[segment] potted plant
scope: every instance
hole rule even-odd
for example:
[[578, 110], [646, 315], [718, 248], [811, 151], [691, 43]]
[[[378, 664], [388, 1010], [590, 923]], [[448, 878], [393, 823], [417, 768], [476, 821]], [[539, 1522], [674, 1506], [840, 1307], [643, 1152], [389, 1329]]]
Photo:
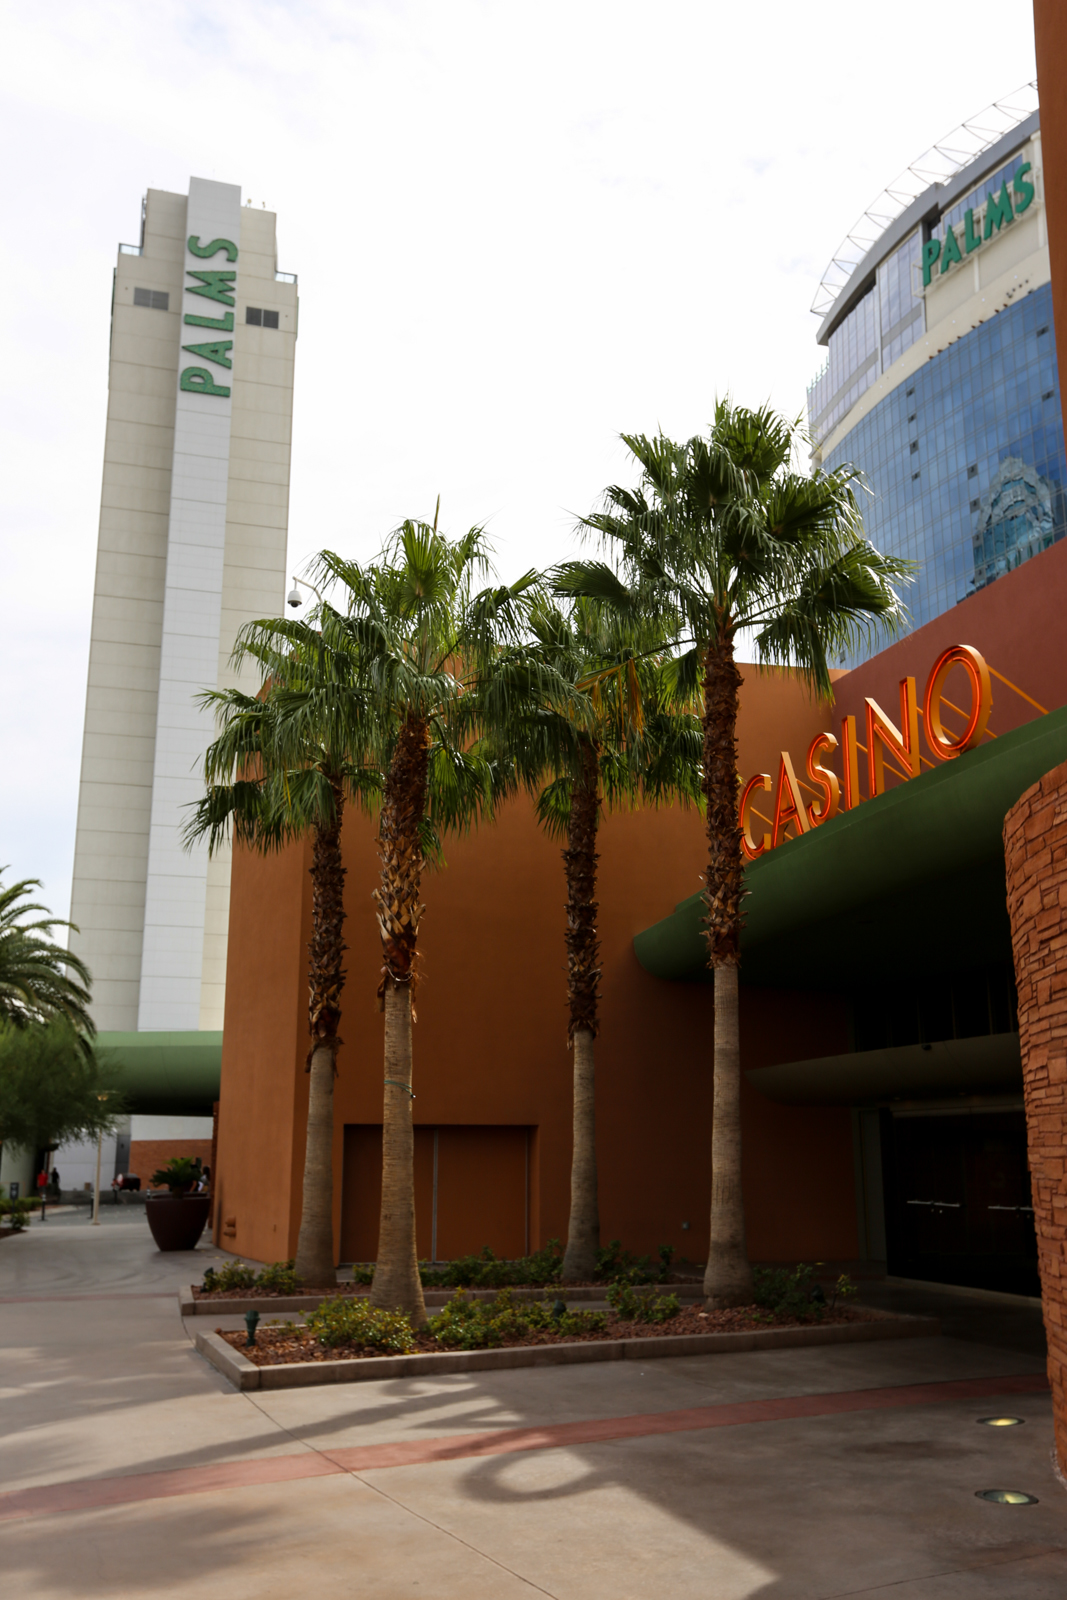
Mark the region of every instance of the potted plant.
[[149, 1192], [146, 1214], [151, 1232], [160, 1251], [193, 1250], [199, 1240], [210, 1213], [210, 1196], [204, 1193], [193, 1192], [202, 1177], [200, 1158], [176, 1157], [151, 1176], [151, 1185], [166, 1187], [167, 1195]]

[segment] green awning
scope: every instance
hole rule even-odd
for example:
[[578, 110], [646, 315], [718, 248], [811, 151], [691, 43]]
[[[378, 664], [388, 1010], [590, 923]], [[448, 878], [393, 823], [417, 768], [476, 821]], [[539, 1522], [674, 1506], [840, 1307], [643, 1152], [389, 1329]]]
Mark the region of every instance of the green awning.
[[[869, 801], [747, 865], [741, 976], [746, 984], [836, 989], [906, 973], [943, 971], [1011, 957], [1005, 898], [1002, 833], [1005, 814], [1025, 790], [1067, 757], [1067, 707], [1063, 707]], [[705, 945], [701, 935], [702, 899], [698, 893], [679, 904], [673, 914], [637, 935], [633, 947], [643, 967], [658, 977], [675, 980], [707, 981]]]
[[219, 1031], [101, 1032], [96, 1037], [97, 1050], [120, 1066], [123, 1088], [130, 1102], [130, 1110], [140, 1114], [209, 1115], [219, 1097], [223, 1033]]
[[1022, 1098], [1023, 1086], [1019, 1034], [1008, 1033], [850, 1053], [749, 1069], [744, 1076], [770, 1100], [791, 1105], [860, 1105], [898, 1099], [1014, 1094]]

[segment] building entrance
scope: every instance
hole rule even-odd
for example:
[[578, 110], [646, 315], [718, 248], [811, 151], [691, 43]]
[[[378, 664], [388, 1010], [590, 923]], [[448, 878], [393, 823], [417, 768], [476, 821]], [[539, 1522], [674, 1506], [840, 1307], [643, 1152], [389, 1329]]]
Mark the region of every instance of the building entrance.
[[[529, 1252], [529, 1159], [531, 1130], [523, 1126], [446, 1126], [414, 1128], [416, 1235], [419, 1259], [450, 1260], [460, 1255], [477, 1254], [487, 1244], [498, 1256], [513, 1259]], [[345, 1125], [341, 1234], [341, 1259], [346, 1262], [367, 1262], [376, 1260], [381, 1205], [382, 1125]]]
[[890, 1275], [1038, 1296], [1040, 1288], [1028, 1166], [1025, 1116], [1021, 1110], [957, 1115], [883, 1115], [882, 1157], [885, 1177], [887, 1264]]

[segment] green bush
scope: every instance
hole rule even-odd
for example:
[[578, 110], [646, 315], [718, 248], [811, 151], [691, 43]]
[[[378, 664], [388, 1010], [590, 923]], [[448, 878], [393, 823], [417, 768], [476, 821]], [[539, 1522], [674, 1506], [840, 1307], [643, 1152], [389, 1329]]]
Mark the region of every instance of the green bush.
[[0, 1217], [6, 1218], [8, 1224], [14, 1232], [23, 1231], [28, 1224], [32, 1211], [37, 1209], [38, 1202], [32, 1198], [0, 1199]]
[[204, 1292], [233, 1290], [250, 1288], [255, 1285], [257, 1275], [254, 1268], [238, 1261], [224, 1263], [219, 1269], [210, 1267], [205, 1270], [203, 1284]]
[[680, 1310], [680, 1303], [677, 1294], [656, 1295], [650, 1292], [640, 1293], [627, 1281], [619, 1280], [608, 1287], [606, 1299], [620, 1320], [650, 1323], [663, 1323], [675, 1316]]
[[820, 1320], [827, 1309], [834, 1310], [839, 1301], [845, 1301], [857, 1291], [847, 1273], [841, 1273], [830, 1291], [829, 1301], [815, 1278], [815, 1267], [800, 1262], [794, 1269], [758, 1267], [753, 1269], [756, 1303], [779, 1316], [789, 1316], [804, 1320]]
[[352, 1267], [352, 1282], [357, 1285], [368, 1286], [372, 1283], [374, 1274], [374, 1265], [357, 1264]]
[[551, 1331], [567, 1337], [605, 1330], [607, 1319], [603, 1313], [567, 1311], [562, 1302], [515, 1302], [511, 1289], [503, 1289], [490, 1301], [470, 1300], [461, 1288], [440, 1312], [429, 1319], [428, 1329], [445, 1347], [469, 1350], [499, 1346], [508, 1340], [523, 1338], [536, 1331]]
[[262, 1269], [255, 1280], [257, 1286], [269, 1290], [289, 1294], [297, 1292], [298, 1285], [294, 1269], [295, 1264], [294, 1259], [282, 1262], [275, 1262]]
[[499, 1257], [486, 1245], [478, 1256], [460, 1257], [440, 1267], [434, 1267], [426, 1261], [418, 1265], [423, 1286], [434, 1288], [500, 1288], [516, 1285], [546, 1286], [558, 1282], [562, 1263], [562, 1248], [558, 1239], [551, 1239], [543, 1249], [528, 1256], [509, 1261]]
[[658, 1249], [659, 1265], [654, 1267], [648, 1255], [638, 1256], [623, 1247], [617, 1238], [598, 1251], [596, 1278], [611, 1282], [623, 1281], [633, 1284], [645, 1284], [657, 1281], [661, 1283], [668, 1281], [670, 1275], [672, 1259], [675, 1251], [672, 1245], [660, 1245]]
[[172, 1196], [183, 1196], [202, 1178], [202, 1169], [200, 1157], [179, 1156], [171, 1159], [165, 1166], [154, 1173], [148, 1182], [154, 1187], [167, 1187]]
[[409, 1319], [401, 1313], [385, 1311], [369, 1305], [365, 1298], [339, 1297], [324, 1302], [305, 1318], [306, 1326], [320, 1343], [329, 1348], [341, 1345], [350, 1345], [373, 1349], [389, 1354], [407, 1354], [415, 1348], [415, 1340]]

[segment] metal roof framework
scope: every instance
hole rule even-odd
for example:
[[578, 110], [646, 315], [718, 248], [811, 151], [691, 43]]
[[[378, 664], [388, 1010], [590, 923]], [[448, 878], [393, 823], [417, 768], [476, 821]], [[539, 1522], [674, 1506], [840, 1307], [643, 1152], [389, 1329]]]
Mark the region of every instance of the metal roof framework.
[[917, 158], [870, 204], [839, 245], [821, 279], [810, 310], [821, 319], [827, 315], [855, 269], [892, 222], [931, 185], [945, 183], [1038, 109], [1037, 80], [1030, 81], [960, 125]]

